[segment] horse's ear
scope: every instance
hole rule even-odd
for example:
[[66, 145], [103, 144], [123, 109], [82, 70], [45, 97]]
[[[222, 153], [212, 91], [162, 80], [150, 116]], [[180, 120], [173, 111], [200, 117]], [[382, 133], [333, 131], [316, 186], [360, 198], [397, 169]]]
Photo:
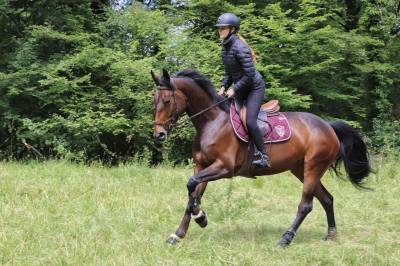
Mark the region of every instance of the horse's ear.
[[175, 88], [171, 82], [171, 79], [169, 74], [167, 70], [163, 68], [162, 73], [162, 80], [163, 84], [164, 84], [169, 88], [173, 89], [174, 90]]
[[151, 70], [151, 75], [154, 81], [157, 86], [160, 86], [160, 77], [153, 72], [153, 70]]
[[167, 70], [163, 68], [162, 74], [165, 81], [166, 80], [169, 84], [170, 80], [170, 76]]

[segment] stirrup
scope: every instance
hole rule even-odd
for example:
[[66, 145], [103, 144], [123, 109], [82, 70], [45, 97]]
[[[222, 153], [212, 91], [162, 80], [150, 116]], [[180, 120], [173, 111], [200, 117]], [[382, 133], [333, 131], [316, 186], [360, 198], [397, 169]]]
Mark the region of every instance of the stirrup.
[[252, 161], [252, 164], [256, 166], [256, 167], [265, 168], [269, 168], [271, 167], [271, 163], [269, 158], [267, 154], [263, 152], [259, 151], [256, 152], [255, 156], [259, 156], [259, 159], [256, 159]]

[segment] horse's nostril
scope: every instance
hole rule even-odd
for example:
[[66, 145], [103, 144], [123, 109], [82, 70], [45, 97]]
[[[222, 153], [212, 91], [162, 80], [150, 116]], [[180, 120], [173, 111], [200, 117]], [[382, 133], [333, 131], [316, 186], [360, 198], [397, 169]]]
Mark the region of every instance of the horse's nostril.
[[164, 141], [166, 138], [166, 133], [164, 132], [160, 132], [157, 136], [157, 140], [162, 141]]

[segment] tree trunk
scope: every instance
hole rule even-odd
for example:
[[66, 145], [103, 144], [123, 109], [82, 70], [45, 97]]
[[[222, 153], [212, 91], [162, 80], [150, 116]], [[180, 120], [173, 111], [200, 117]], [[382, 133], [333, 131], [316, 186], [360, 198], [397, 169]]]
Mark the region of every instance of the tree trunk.
[[361, 4], [360, 0], [345, 0], [346, 10], [346, 22], [345, 27], [347, 31], [349, 31], [357, 28], [359, 17], [360, 19]]

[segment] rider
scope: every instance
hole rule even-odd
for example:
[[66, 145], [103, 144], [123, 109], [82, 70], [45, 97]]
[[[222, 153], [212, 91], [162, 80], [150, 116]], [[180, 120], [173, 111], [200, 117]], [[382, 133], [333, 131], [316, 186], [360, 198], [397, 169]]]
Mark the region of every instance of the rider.
[[[225, 74], [219, 94], [223, 95], [226, 89], [228, 89], [226, 93], [229, 98], [234, 96], [237, 101], [242, 102], [247, 101], [247, 127], [257, 149], [255, 160], [251, 163], [258, 167], [271, 167], [269, 158], [265, 148], [262, 133], [257, 124], [257, 119], [260, 108], [264, 98], [265, 84], [260, 73], [255, 69], [254, 64], [256, 61], [256, 57], [252, 48], [248, 45], [244, 39], [237, 34], [240, 27], [240, 20], [234, 13], [224, 13], [218, 19], [216, 25], [218, 29], [219, 36], [222, 41], [222, 58], [225, 70]], [[233, 88], [229, 88], [234, 83]]]

